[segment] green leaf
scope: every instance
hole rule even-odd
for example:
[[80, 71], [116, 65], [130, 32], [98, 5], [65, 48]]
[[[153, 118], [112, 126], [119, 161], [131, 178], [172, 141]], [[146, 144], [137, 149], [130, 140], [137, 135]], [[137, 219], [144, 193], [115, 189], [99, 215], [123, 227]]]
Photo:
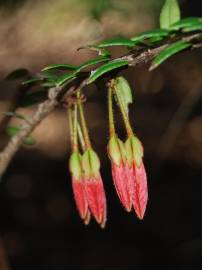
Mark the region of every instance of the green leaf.
[[174, 23], [180, 20], [181, 16], [180, 13], [180, 9], [177, 0], [166, 0], [164, 5], [161, 11], [160, 18], [160, 27], [165, 29], [169, 29], [170, 26]]
[[26, 69], [17, 69], [13, 71], [7, 75], [5, 79], [8, 80], [13, 80], [24, 79], [30, 76], [30, 74], [28, 70]]
[[143, 32], [136, 36], [130, 39], [135, 43], [133, 44], [137, 44], [144, 40], [150, 38], [148, 39], [155, 38], [161, 38], [165, 37], [169, 35], [169, 31], [164, 29], [155, 29], [151, 31], [147, 31]]
[[125, 78], [121, 76], [122, 77], [117, 77], [115, 81], [115, 87], [117, 92], [118, 90], [118, 94], [121, 99], [126, 112], [128, 115], [128, 105], [132, 103], [133, 101], [132, 95], [132, 91], [128, 82]]
[[111, 55], [109, 51], [108, 51], [104, 48], [99, 48], [98, 46], [94, 45], [86, 45], [88, 46], [84, 46], [77, 49], [78, 51], [82, 49], [87, 49], [95, 51], [99, 52], [98, 53], [98, 55], [108, 57]]
[[185, 32], [198, 31], [202, 31], [202, 22], [200, 22], [193, 24], [193, 25], [182, 29], [184, 33]]
[[68, 64], [53, 64], [49, 66], [48, 66], [43, 69], [42, 70], [42, 71], [55, 70], [76, 70], [78, 67], [74, 65]]
[[130, 48], [134, 46], [134, 44], [130, 39], [124, 38], [115, 38], [113, 39], [112, 39], [104, 41], [96, 46], [100, 47], [98, 48], [103, 48], [113, 46], [125, 46], [130, 47]]
[[184, 28], [190, 27], [198, 23], [202, 22], [202, 18], [196, 17], [190, 17], [188, 18], [187, 18], [180, 20], [177, 22], [171, 25], [170, 28], [171, 30], [175, 30], [177, 31]]
[[98, 63], [105, 62], [109, 60], [109, 57], [103, 56], [98, 56], [97, 58], [90, 60], [86, 62], [85, 62], [78, 67], [77, 72], [78, 72], [86, 68], [87, 67], [98, 64]]
[[178, 41], [169, 46], [161, 52], [159, 54], [154, 60], [151, 67], [150, 66], [150, 71], [154, 69], [160, 65], [162, 63], [173, 55], [191, 46], [191, 44], [185, 41]]
[[41, 91], [39, 91], [29, 94], [26, 95], [22, 101], [20, 105], [22, 107], [28, 107], [36, 104], [40, 102], [46, 98], [47, 96], [47, 91], [45, 90]]
[[87, 83], [88, 84], [92, 83], [93, 82], [98, 78], [104, 74], [112, 70], [114, 70], [124, 66], [128, 65], [128, 61], [126, 60], [114, 60], [112, 61], [111, 61], [105, 64], [93, 71], [92, 71]]
[[60, 86], [66, 83], [75, 78], [76, 78], [76, 73], [78, 72], [72, 72], [74, 73], [65, 74], [57, 78], [59, 79], [56, 80], [56, 84], [59, 86]]
[[24, 80], [22, 84], [24, 85], [33, 84], [38, 82], [44, 79], [38, 77], [34, 77], [32, 78], [25, 81]]
[[[20, 130], [20, 128], [15, 126], [7, 126], [5, 132], [6, 130], [6, 134], [10, 137], [14, 137], [13, 136], [17, 135]], [[24, 139], [23, 143], [27, 145], [31, 145], [35, 144], [35, 140], [30, 136], [28, 136]]]

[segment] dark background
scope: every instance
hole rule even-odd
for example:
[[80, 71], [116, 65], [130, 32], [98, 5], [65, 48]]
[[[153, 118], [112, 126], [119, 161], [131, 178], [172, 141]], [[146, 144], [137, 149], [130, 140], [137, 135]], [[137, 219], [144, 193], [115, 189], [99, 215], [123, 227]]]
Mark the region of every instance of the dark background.
[[[131, 107], [131, 121], [135, 130], [145, 147], [145, 163], [148, 175], [149, 201], [144, 221], [138, 221], [134, 213], [127, 214], [120, 205], [112, 183], [109, 163], [106, 151], [108, 136], [106, 101], [106, 89], [97, 90], [93, 86], [86, 90], [87, 101], [86, 112], [93, 143], [102, 161], [101, 169], [107, 196], [108, 218], [106, 229], [102, 230], [93, 220], [86, 228], [79, 218], [73, 199], [68, 165], [69, 149], [67, 114], [63, 108], [58, 108], [34, 131], [33, 136], [37, 143], [31, 147], [23, 146], [10, 165], [8, 170], [2, 179], [0, 191], [1, 238], [10, 267], [15, 270], [32, 269], [50, 270], [54, 269], [122, 270], [165, 269], [200, 269], [202, 262], [202, 132], [202, 101], [201, 97], [202, 83], [202, 51], [182, 53], [166, 62], [157, 70], [151, 73], [147, 72], [148, 66], [133, 68], [123, 73], [134, 89], [135, 103]], [[10, 110], [16, 103], [18, 83], [6, 82], [3, 77], [14, 68], [25, 67], [35, 73], [48, 64], [62, 62], [79, 63], [89, 58], [92, 54], [76, 52], [76, 48], [89, 42], [110, 37], [119, 33], [128, 36], [134, 35], [138, 32], [158, 26], [158, 15], [163, 1], [126, 1], [120, 5], [120, 1], [72, 1], [50, 1], [0, 1], [1, 7], [1, 48], [0, 57], [1, 63], [0, 72], [1, 76], [0, 111], [4, 112]], [[180, 2], [183, 16], [202, 16], [202, 1], [185, 0]], [[3, 129], [9, 120], [2, 116], [1, 148], [9, 140]], [[117, 126], [120, 135], [124, 138], [124, 127], [116, 111]], [[35, 110], [36, 106], [26, 109], [18, 108], [19, 111], [29, 115]], [[115, 49], [114, 54], [124, 53], [121, 49]]]

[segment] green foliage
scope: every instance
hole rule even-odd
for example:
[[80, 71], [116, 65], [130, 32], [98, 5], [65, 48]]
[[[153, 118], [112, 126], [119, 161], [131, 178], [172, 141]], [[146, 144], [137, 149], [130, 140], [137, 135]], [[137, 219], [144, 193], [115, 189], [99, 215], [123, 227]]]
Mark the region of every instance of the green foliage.
[[[10, 137], [12, 137], [16, 135], [18, 132], [19, 134], [20, 129], [19, 127], [13, 126], [7, 126], [6, 130], [5, 130], [7, 135]], [[30, 146], [34, 144], [35, 144], [35, 140], [30, 136], [28, 136], [24, 139], [23, 143], [26, 145], [30, 145]]]
[[171, 25], [170, 28], [172, 30], [178, 31], [182, 29], [182, 30], [186, 30], [185, 29], [193, 26], [197, 24], [200, 24], [202, 21], [202, 19], [198, 17], [188, 17], [190, 18], [186, 18], [179, 21]]
[[95, 70], [96, 71], [91, 72], [91, 74], [88, 80], [88, 84], [92, 83], [93, 82], [97, 79], [104, 74], [108, 72], [119, 68], [124, 66], [128, 65], [128, 61], [126, 60], [113, 60], [115, 61], [111, 61], [103, 65]]
[[172, 24], [180, 20], [181, 15], [180, 14], [180, 9], [177, 0], [166, 0], [161, 12], [160, 17], [160, 27], [164, 29], [169, 29]]
[[76, 70], [78, 67], [74, 65], [68, 64], [53, 64], [49, 66], [48, 66], [43, 69], [42, 70], [42, 71], [55, 70]]
[[151, 68], [150, 66], [150, 71], [156, 68], [157, 67], [166, 60], [175, 54], [191, 46], [191, 44], [187, 42], [182, 40], [183, 41], [180, 41], [176, 42], [169, 46], [160, 53], [159, 54], [153, 61]]
[[131, 48], [134, 46], [134, 42], [132, 40], [125, 38], [121, 37], [123, 38], [116, 38], [108, 40], [101, 42], [98, 46], [99, 48], [103, 48], [113, 46], [125, 46]]
[[135, 43], [133, 44], [137, 44], [145, 40], [146, 39], [157, 38], [167, 37], [169, 35], [169, 31], [165, 29], [153, 29], [155, 30], [147, 31], [143, 32], [132, 38], [130, 39]]

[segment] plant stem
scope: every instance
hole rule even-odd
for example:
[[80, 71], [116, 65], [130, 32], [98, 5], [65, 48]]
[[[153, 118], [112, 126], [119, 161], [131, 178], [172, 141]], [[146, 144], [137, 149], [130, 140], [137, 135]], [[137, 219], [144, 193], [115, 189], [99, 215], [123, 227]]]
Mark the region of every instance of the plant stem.
[[85, 145], [85, 149], [87, 149], [91, 148], [91, 144], [90, 140], [87, 126], [84, 114], [83, 106], [80, 100], [80, 95], [81, 97], [80, 90], [77, 95], [78, 100], [78, 104], [80, 116], [81, 126], [84, 138]]
[[110, 137], [114, 136], [116, 132], [115, 131], [114, 117], [113, 112], [113, 108], [112, 93], [112, 80], [109, 86], [108, 93], [108, 109], [109, 125], [109, 133]]
[[74, 137], [73, 128], [72, 113], [72, 109], [69, 107], [67, 111], [68, 115], [69, 130], [70, 138], [70, 143], [72, 151], [73, 151]]
[[121, 97], [118, 91], [116, 91], [116, 88], [115, 83], [116, 83], [114, 80], [113, 86], [114, 92], [117, 98], [118, 103], [121, 113], [125, 126], [128, 137], [130, 137], [134, 135], [132, 128], [130, 124], [128, 116], [123, 105], [123, 102]]
[[78, 136], [80, 144], [81, 147], [83, 152], [85, 151], [85, 143], [84, 138], [80, 124], [78, 122], [77, 128]]
[[77, 132], [78, 118], [78, 112], [77, 114], [78, 109], [78, 105], [76, 104], [74, 104], [74, 114], [73, 119], [74, 119], [73, 134], [73, 149], [74, 151], [78, 151], [78, 136]]

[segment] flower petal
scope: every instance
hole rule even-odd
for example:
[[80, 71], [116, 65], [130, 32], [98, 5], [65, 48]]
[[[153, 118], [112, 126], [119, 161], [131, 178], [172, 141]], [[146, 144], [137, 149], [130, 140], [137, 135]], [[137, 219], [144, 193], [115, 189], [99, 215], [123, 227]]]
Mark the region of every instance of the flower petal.
[[81, 218], [85, 220], [87, 220], [86, 219], [88, 212], [88, 204], [87, 199], [85, 193], [84, 182], [81, 180], [76, 180], [74, 177], [72, 180], [72, 185], [74, 196], [74, 197], [76, 204], [78, 210]]
[[127, 178], [125, 170], [125, 166], [123, 163], [119, 166], [112, 162], [112, 173], [114, 185], [116, 189], [118, 196], [122, 204], [126, 210], [126, 211], [130, 212], [132, 207], [132, 202], [128, 188]]
[[105, 225], [106, 221], [106, 200], [104, 188], [101, 176], [98, 178], [93, 178], [85, 179], [85, 190], [88, 203], [90, 210], [92, 214], [95, 218], [98, 223], [102, 225], [102, 227]]
[[136, 179], [135, 184], [136, 182], [134, 196], [133, 201], [133, 205], [136, 213], [139, 219], [143, 219], [145, 212], [148, 199], [148, 195], [147, 178], [143, 162], [142, 163], [138, 168], [134, 163], [133, 169], [134, 167], [134, 173], [136, 177]]

